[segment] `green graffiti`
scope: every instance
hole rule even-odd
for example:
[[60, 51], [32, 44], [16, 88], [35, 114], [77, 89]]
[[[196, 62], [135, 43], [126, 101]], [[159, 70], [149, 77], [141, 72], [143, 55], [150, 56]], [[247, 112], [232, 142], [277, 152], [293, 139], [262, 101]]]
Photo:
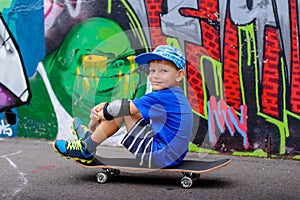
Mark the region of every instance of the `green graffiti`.
[[[283, 120], [281, 121], [277, 119], [273, 118], [261, 113], [259, 113], [260, 116], [264, 116], [268, 122], [270, 122], [277, 126], [279, 130], [280, 136], [280, 154], [284, 154], [286, 150], [285, 151], [286, 143], [286, 138], [289, 137], [288, 121], [286, 105], [286, 81], [283, 77], [282, 79], [283, 95], [284, 96], [283, 101]], [[281, 62], [281, 73], [284, 74], [285, 74], [284, 63], [282, 56], [280, 60]]]
[[[242, 35], [244, 34], [246, 37], [248, 58], [247, 63], [249, 67], [253, 66], [255, 69], [255, 87], [256, 105], [258, 110], [257, 115], [265, 118], [269, 122], [273, 124], [278, 127], [278, 129], [280, 136], [280, 154], [284, 154], [286, 145], [286, 138], [289, 137], [288, 123], [287, 116], [288, 112], [286, 108], [286, 83], [284, 78], [282, 79], [283, 95], [283, 119], [279, 120], [263, 113], [260, 110], [260, 106], [259, 83], [259, 72], [257, 59], [256, 53], [257, 51], [256, 46], [256, 42], [254, 26], [255, 25], [251, 24], [246, 26], [238, 26], [239, 42], [239, 53], [240, 57], [239, 58], [241, 90], [243, 102], [244, 103], [246, 102], [242, 72], [242, 57], [243, 46]], [[284, 63], [283, 58], [281, 58], [281, 73], [285, 75]], [[256, 59], [252, 59], [252, 54], [253, 56]], [[250, 49], [252, 45], [253, 49]], [[250, 62], [253, 60], [253, 63]]]
[[57, 134], [58, 123], [57, 125], [56, 117], [54, 113], [54, 109], [50, 99], [49, 95], [41, 77], [39, 73], [37, 73], [32, 77], [31, 77], [29, 81], [32, 93], [31, 104], [19, 107], [18, 108], [19, 125], [18, 130], [18, 136], [23, 137], [41, 138], [50, 139], [54, 139]]
[[112, 0], [108, 0], [108, 4], [107, 13], [110, 14], [111, 14], [112, 8]]
[[[259, 83], [259, 71], [257, 59], [256, 42], [255, 33], [253, 24], [245, 26], [238, 26], [239, 50], [239, 74], [241, 86], [241, 90], [242, 104], [246, 104], [246, 99], [244, 86], [242, 57], [242, 53], [245, 47], [247, 50], [247, 61], [246, 63], [248, 67], [254, 67], [255, 79], [255, 97], [257, 109], [257, 115], [265, 118], [267, 122], [275, 125], [278, 129], [280, 138], [279, 151], [280, 154], [284, 154], [286, 146], [286, 138], [289, 137], [288, 120], [288, 115], [295, 115], [289, 112], [286, 108], [286, 80], [284, 79], [282, 80], [283, 96], [283, 111], [283, 119], [277, 119], [273, 117], [261, 112], [260, 106]], [[204, 92], [204, 103], [208, 102], [207, 101], [207, 95], [208, 93], [221, 99], [223, 99], [223, 95], [222, 69], [222, 64], [207, 56], [202, 56], [200, 59], [201, 72], [202, 76], [202, 85]], [[262, 150], [243, 154], [239, 152], [234, 152], [239, 155], [243, 155], [260, 157], [267, 157], [266, 153]], [[281, 74], [285, 74], [285, 70], [283, 58], [281, 58]], [[207, 120], [207, 107], [205, 106], [203, 117], [200, 113], [195, 113]], [[243, 38], [246, 38], [243, 42]], [[237, 115], [239, 113], [236, 111]]]
[[[97, 103], [108, 101], [118, 98], [128, 98], [132, 99], [144, 95], [146, 88], [146, 83], [147, 79], [144, 71], [139, 69], [133, 60], [135, 55], [135, 50], [131, 48], [131, 42], [138, 42], [136, 41], [130, 41], [125, 31], [115, 22], [111, 20], [103, 18], [91, 18], [78, 24], [70, 30], [68, 34], [64, 39], [60, 47], [47, 56], [43, 61], [44, 67], [54, 93], [61, 106], [71, 117], [75, 116], [79, 117], [87, 124], [89, 120], [90, 109]], [[20, 125], [20, 136], [25, 136], [54, 139], [60, 126], [69, 127], [71, 124], [59, 124], [57, 121], [57, 115], [47, 91], [38, 72], [30, 81], [34, 98], [32, 98], [31, 105], [20, 108], [20, 116], [24, 117]], [[37, 116], [37, 118], [27, 117], [28, 116]], [[41, 124], [47, 125], [43, 128]]]
[[166, 44], [169, 45], [174, 46], [179, 49], [183, 52], [179, 44], [178, 39], [174, 38], [167, 37], [166, 40]]
[[[244, 32], [246, 36], [247, 54], [248, 52], [247, 59], [247, 64], [249, 67], [254, 66], [257, 70], [257, 63], [255, 62], [254, 61], [253, 66], [251, 62], [252, 60], [252, 53], [254, 53], [254, 58], [256, 58], [256, 51], [252, 51], [251, 48], [253, 45], [253, 49], [256, 49], [255, 36], [254, 31], [253, 24], [249, 24], [251, 25], [243, 26], [238, 26], [238, 34], [239, 52], [239, 74], [240, 80], [241, 92], [242, 104], [245, 104], [246, 101], [245, 96], [244, 83], [242, 73], [242, 62], [243, 58], [241, 57], [243, 49], [243, 46], [242, 35]], [[259, 98], [258, 99], [257, 97], [256, 102], [259, 107]]]
[[145, 37], [142, 26], [141, 25], [135, 13], [128, 4], [126, 0], [121, 0], [121, 2], [125, 7], [127, 9], [127, 13], [126, 14], [130, 21], [130, 25], [131, 29], [135, 34], [138, 38], [143, 47], [148, 51], [148, 44]]
[[202, 87], [204, 91], [204, 115], [201, 114], [195, 111], [194, 112], [199, 116], [203, 117], [204, 119], [208, 119], [208, 115], [207, 104], [208, 99], [207, 94], [209, 94], [212, 96], [218, 97], [218, 99], [223, 99], [224, 97], [224, 89], [222, 75], [222, 64], [219, 62], [210, 57], [203, 55], [200, 59], [200, 66], [202, 66], [200, 69], [202, 77]]
[[189, 152], [202, 153], [216, 154], [220, 154], [218, 153], [220, 152], [216, 151], [209, 149], [201, 148], [196, 145], [197, 144], [190, 143], [189, 146], [188, 150]]
[[[255, 37], [254, 25], [252, 24], [251, 24], [247, 26], [243, 26], [239, 27], [239, 35], [241, 34], [240, 32], [242, 31], [244, 32], [246, 37], [247, 51], [248, 55], [247, 56], [247, 64], [250, 68], [252, 66], [252, 62], [251, 64], [252, 58], [252, 52], [254, 57], [255, 58], [256, 58], [256, 51], [252, 51], [251, 48], [252, 45], [254, 45], [254, 49], [256, 49], [255, 45], [256, 43], [251, 41], [256, 38]], [[241, 43], [240, 46], [241, 48]], [[256, 61], [255, 59], [253, 60]]]
[[[279, 154], [285, 154], [286, 150], [286, 138], [289, 137], [288, 120], [287, 115], [286, 100], [286, 82], [284, 78], [282, 78], [283, 98], [283, 111], [282, 109], [283, 115], [283, 119], [281, 120], [277, 119], [263, 113], [258, 110], [258, 115], [264, 117], [266, 120], [267, 121], [273, 124], [278, 127], [279, 135], [280, 135], [280, 139]], [[282, 58], [280, 59], [281, 63], [281, 73], [284, 74], [285, 74], [284, 63]]]
[[87, 120], [89, 119], [89, 111], [96, 103], [110, 101], [117, 98], [133, 98], [141, 96], [145, 91], [146, 79], [144, 74], [140, 74], [136, 71], [137, 67], [128, 57], [135, 55], [135, 51], [130, 47], [130, 42], [125, 32], [116, 22], [103, 18], [91, 18], [76, 25], [68, 34], [60, 47], [56, 52], [45, 59], [44, 64], [54, 91], [60, 98], [61, 103], [70, 115], [75, 115]]
[[252, 157], [267, 158], [268, 156], [268, 154], [262, 150], [261, 149], [257, 149], [259, 150], [256, 150], [252, 152], [242, 152], [234, 151], [232, 154], [232, 155], [237, 156]]
[[[136, 15], [126, 1], [121, 1], [125, 8], [127, 17], [129, 21], [129, 25], [133, 30], [126, 31], [121, 28], [118, 23], [109, 19], [97, 17], [88, 19], [79, 23], [70, 30], [64, 39], [60, 47], [47, 56], [43, 61], [44, 67], [54, 93], [61, 106], [71, 117], [76, 116], [81, 118], [87, 125], [89, 118], [89, 114], [91, 107], [100, 102], [109, 101], [118, 98], [128, 98], [132, 99], [144, 95], [147, 85], [147, 80], [145, 72], [139, 69], [133, 59], [135, 55], [135, 50], [130, 47], [133, 43], [148, 52], [148, 45], [141, 25]], [[22, 116], [27, 119], [22, 119], [23, 124], [19, 127], [26, 136], [35, 137], [36, 132], [39, 132], [36, 137], [51, 139], [55, 138], [60, 126], [69, 127], [69, 124], [59, 124], [56, 111], [53, 109], [52, 100], [49, 96], [38, 73], [30, 80], [30, 84], [34, 91], [35, 95], [31, 102], [30, 106], [21, 108]], [[47, 124], [48, 128], [38, 127], [29, 130], [27, 124], [31, 124], [32, 119], [25, 116], [33, 116], [31, 115], [40, 116], [34, 120], [37, 124], [42, 123]], [[113, 14], [113, 9], [112, 1], [108, 0], [108, 6], [107, 10], [108, 14]], [[130, 41], [126, 34], [131, 31], [135, 37], [134, 41]], [[43, 113], [47, 113], [50, 115], [37, 115], [33, 112], [40, 112], [43, 107]]]
[[12, 0], [4, 0], [6, 1], [1, 1], [0, 6], [0, 12], [1, 12], [6, 8], [10, 8], [12, 4]]

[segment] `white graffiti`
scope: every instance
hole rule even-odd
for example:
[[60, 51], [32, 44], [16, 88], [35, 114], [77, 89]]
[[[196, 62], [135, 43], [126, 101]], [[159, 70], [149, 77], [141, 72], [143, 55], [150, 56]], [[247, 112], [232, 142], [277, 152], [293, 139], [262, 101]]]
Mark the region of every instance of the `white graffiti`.
[[71, 0], [65, 0], [65, 3], [68, 9], [69, 14], [74, 18], [78, 16], [80, 14], [81, 8], [82, 0], [78, 0], [76, 1], [76, 5], [74, 8], [72, 4], [75, 2], [73, 0], [69, 1]]
[[44, 8], [45, 28], [45, 32], [47, 32], [53, 25], [57, 17], [61, 14], [65, 7], [66, 7], [71, 17], [75, 18], [76, 17], [80, 14], [82, 2], [82, 0], [76, 0], [78, 1], [70, 0], [44, 0]]
[[8, 137], [12, 136], [13, 132], [12, 129], [11, 129], [9, 124], [5, 124], [4, 120], [1, 120], [0, 127], [0, 137], [1, 135], [5, 136], [9, 136]]
[[[252, 6], [247, 6], [247, 0], [238, 0], [240, 1], [230, 2], [230, 11], [232, 20], [235, 24], [244, 25], [251, 23], [252, 21], [256, 21], [257, 46], [259, 50], [258, 54], [260, 70], [260, 80], [262, 79], [263, 51], [264, 40], [265, 30], [265, 26], [268, 25], [275, 27], [280, 27], [283, 42], [282, 45], [285, 52], [285, 56], [288, 58], [291, 50], [291, 46], [290, 28], [287, 26], [290, 24], [289, 19], [290, 19], [289, 6], [289, 1], [285, 0], [277, 1], [252, 0]], [[288, 77], [289, 82], [290, 80], [290, 59], [285, 59], [287, 63]]]

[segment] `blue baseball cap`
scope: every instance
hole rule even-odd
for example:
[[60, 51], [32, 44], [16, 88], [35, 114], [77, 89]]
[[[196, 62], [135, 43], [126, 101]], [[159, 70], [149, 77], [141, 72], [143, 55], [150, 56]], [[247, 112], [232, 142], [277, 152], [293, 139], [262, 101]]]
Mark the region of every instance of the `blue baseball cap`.
[[183, 55], [180, 50], [173, 46], [165, 45], [160, 45], [152, 52], [144, 53], [137, 56], [135, 58], [136, 63], [137, 63], [144, 66], [148, 66], [149, 62], [156, 60], [166, 60], [172, 62], [176, 65], [178, 69], [184, 69], [185, 71], [185, 59]]

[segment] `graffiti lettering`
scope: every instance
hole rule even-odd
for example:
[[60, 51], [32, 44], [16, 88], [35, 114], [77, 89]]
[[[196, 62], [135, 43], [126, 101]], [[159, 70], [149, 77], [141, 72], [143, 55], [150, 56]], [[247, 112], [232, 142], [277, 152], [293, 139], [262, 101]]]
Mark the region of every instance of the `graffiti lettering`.
[[[221, 141], [230, 149], [249, 150], [265, 147], [265, 137], [270, 137], [272, 141], [272, 153], [284, 155], [291, 151], [288, 155], [294, 156], [300, 151], [299, 126], [300, 115], [300, 70], [299, 66], [300, 60], [300, 32], [300, 0], [240, 0], [236, 1], [226, 0], [149, 0], [145, 1], [133, 0], [123, 0], [119, 1], [105, 0], [90, 1], [78, 0], [44, 0], [44, 23], [34, 24], [37, 30], [31, 30], [32, 34], [44, 28], [45, 32], [37, 42], [34, 37], [26, 42], [21, 42], [23, 29], [32, 26], [33, 22], [21, 23], [24, 18], [17, 13], [18, 9], [13, 3], [9, 14], [5, 15], [16, 33], [27, 62], [31, 53], [26, 51], [32, 42], [36, 43], [46, 40], [47, 57], [43, 63], [50, 80], [55, 81], [60, 72], [65, 81], [68, 77], [62, 72], [55, 71], [58, 65], [51, 65], [48, 61], [53, 60], [54, 50], [65, 49], [60, 56], [63, 60], [73, 60], [74, 49], [89, 49], [86, 41], [80, 37], [74, 46], [68, 44], [68, 49], [61, 42], [71, 29], [78, 23], [86, 20], [91, 17], [108, 18], [126, 30], [134, 31], [134, 35], [128, 34], [132, 48], [143, 51], [163, 44], [174, 45], [182, 50], [186, 58], [186, 68], [185, 91], [197, 119], [209, 127], [209, 142], [215, 144], [216, 150], [221, 145], [217, 143]], [[53, 90], [56, 95], [61, 97], [60, 101], [63, 107], [71, 114], [72, 109], [68, 107], [72, 91], [66, 91], [65, 95], [58, 95], [65, 86], [55, 82]], [[194, 127], [197, 134], [206, 134], [205, 129]], [[88, 42], [99, 45], [98, 39], [89, 37]], [[199, 144], [203, 142], [202, 137], [196, 137], [193, 142]], [[34, 116], [35, 112], [25, 111], [23, 115]], [[82, 27], [82, 31], [91, 32], [93, 28], [89, 29]], [[102, 88], [114, 88], [109, 83]], [[109, 28], [103, 23], [103, 31]], [[7, 63], [11, 64], [7, 57], [3, 57]], [[32, 105], [38, 106], [40, 102], [33, 102]], [[217, 137], [218, 132], [222, 134], [220, 140]], [[75, 39], [75, 34], [66, 39]], [[1, 133], [8, 128], [2, 126]], [[36, 88], [41, 88], [38, 82]], [[26, 132], [22, 130], [17, 133]]]
[[[178, 5], [183, 8], [192, 8], [196, 9], [198, 5], [197, 6], [197, 1], [190, 1], [172, 0], [168, 0], [168, 11], [166, 14], [162, 15], [160, 19], [163, 33], [172, 37], [178, 38], [179, 42], [181, 46], [184, 46], [184, 41], [187, 41], [192, 43], [196, 43], [200, 45], [201, 45], [201, 29], [199, 21], [191, 17], [187, 17], [180, 15], [180, 12], [178, 12]], [[174, 18], [179, 19], [175, 21], [174, 22]], [[187, 29], [191, 31], [186, 31]], [[176, 32], [173, 31], [175, 30]], [[177, 34], [180, 33], [182, 34]]]
[[232, 136], [234, 136], [235, 130], [243, 137], [243, 146], [247, 149], [249, 146], [249, 144], [247, 132], [247, 122], [246, 118], [247, 114], [247, 106], [242, 104], [241, 109], [241, 114], [240, 121], [238, 118], [233, 107], [228, 108], [225, 101], [221, 99], [221, 100], [217, 102], [215, 97], [211, 95], [210, 99], [207, 104], [208, 110], [208, 115], [209, 139], [212, 144], [216, 143], [218, 138], [217, 138], [216, 134], [215, 125], [215, 121], [221, 133], [224, 133], [225, 129], [225, 124], [231, 135]]
[[5, 124], [3, 119], [2, 121], [1, 119], [0, 128], [0, 135], [5, 136], [11, 137], [13, 133], [12, 129], [11, 129], [9, 124]]

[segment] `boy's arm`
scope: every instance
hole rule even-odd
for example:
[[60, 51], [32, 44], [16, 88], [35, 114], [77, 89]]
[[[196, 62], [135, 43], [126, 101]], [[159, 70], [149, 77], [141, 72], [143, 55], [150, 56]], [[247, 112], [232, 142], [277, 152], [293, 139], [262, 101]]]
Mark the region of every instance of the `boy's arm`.
[[132, 115], [140, 113], [140, 112], [133, 102], [131, 100], [129, 106], [130, 104], [130, 114]]
[[98, 118], [101, 120], [111, 120], [119, 117], [133, 115], [139, 113], [139, 111], [135, 105], [130, 101], [127, 99], [117, 99], [119, 100], [115, 100], [110, 103], [105, 103], [105, 104], [97, 114]]

